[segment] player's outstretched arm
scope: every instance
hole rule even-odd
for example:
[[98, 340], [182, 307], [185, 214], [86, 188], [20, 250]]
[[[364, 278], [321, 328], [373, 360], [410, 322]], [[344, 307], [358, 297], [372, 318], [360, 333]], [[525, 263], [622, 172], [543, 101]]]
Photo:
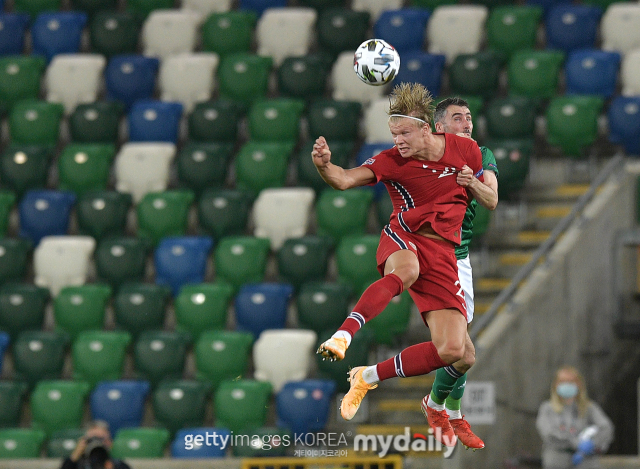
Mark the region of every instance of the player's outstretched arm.
[[343, 190], [361, 186], [375, 182], [376, 178], [372, 170], [363, 166], [350, 169], [345, 169], [331, 163], [331, 152], [325, 138], [321, 136], [316, 140], [311, 153], [312, 159], [320, 175], [326, 183], [334, 189]]

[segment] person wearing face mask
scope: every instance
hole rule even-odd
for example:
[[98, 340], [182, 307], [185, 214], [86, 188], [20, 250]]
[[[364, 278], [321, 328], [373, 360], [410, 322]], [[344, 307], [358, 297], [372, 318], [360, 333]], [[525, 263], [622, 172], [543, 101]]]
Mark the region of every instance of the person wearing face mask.
[[540, 405], [536, 425], [543, 442], [542, 461], [544, 469], [567, 469], [571, 468], [594, 469], [600, 467], [594, 455], [606, 452], [613, 439], [614, 429], [613, 424], [597, 403], [589, 400], [582, 375], [572, 366], [562, 366], [556, 373], [551, 389], [551, 398]]

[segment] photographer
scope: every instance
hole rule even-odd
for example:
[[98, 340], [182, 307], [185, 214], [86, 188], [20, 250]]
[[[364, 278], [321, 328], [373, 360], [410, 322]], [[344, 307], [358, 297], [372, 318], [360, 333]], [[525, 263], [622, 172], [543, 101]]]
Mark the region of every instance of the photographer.
[[102, 421], [93, 421], [83, 436], [79, 439], [75, 448], [69, 457], [65, 458], [60, 469], [131, 469], [129, 465], [122, 461], [110, 458], [110, 451], [112, 444], [111, 435], [107, 423]]

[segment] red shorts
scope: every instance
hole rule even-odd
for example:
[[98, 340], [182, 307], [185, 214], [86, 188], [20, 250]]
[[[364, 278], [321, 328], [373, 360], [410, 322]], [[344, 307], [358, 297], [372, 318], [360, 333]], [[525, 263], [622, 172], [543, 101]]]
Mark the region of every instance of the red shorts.
[[409, 289], [409, 293], [421, 313], [444, 309], [458, 309], [466, 317], [466, 305], [463, 292], [458, 277], [458, 270], [454, 247], [450, 242], [426, 237], [403, 231], [394, 231], [388, 224], [382, 232], [376, 256], [379, 273], [384, 276], [384, 266], [387, 258], [396, 251], [403, 249], [409, 249], [417, 255], [420, 268], [419, 277]]

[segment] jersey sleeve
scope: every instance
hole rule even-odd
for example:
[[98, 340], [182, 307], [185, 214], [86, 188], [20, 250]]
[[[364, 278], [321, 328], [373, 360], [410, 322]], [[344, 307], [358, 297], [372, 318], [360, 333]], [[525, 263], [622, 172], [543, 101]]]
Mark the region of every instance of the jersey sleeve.
[[368, 185], [373, 185], [383, 180], [388, 179], [387, 175], [389, 170], [388, 165], [387, 157], [383, 153], [379, 153], [379, 154], [370, 158], [364, 161], [360, 166], [365, 167], [369, 169], [374, 173], [376, 180]]
[[467, 151], [466, 157], [467, 165], [471, 168], [473, 172], [475, 177], [482, 182], [484, 182], [484, 177], [483, 175], [484, 171], [482, 161], [483, 163], [482, 153], [479, 147], [475, 141], [469, 141], [470, 145]]
[[481, 146], [480, 148], [482, 156], [482, 165], [484, 170], [489, 170], [494, 172], [497, 178], [499, 175], [499, 173], [495, 156], [491, 150], [485, 146]]

